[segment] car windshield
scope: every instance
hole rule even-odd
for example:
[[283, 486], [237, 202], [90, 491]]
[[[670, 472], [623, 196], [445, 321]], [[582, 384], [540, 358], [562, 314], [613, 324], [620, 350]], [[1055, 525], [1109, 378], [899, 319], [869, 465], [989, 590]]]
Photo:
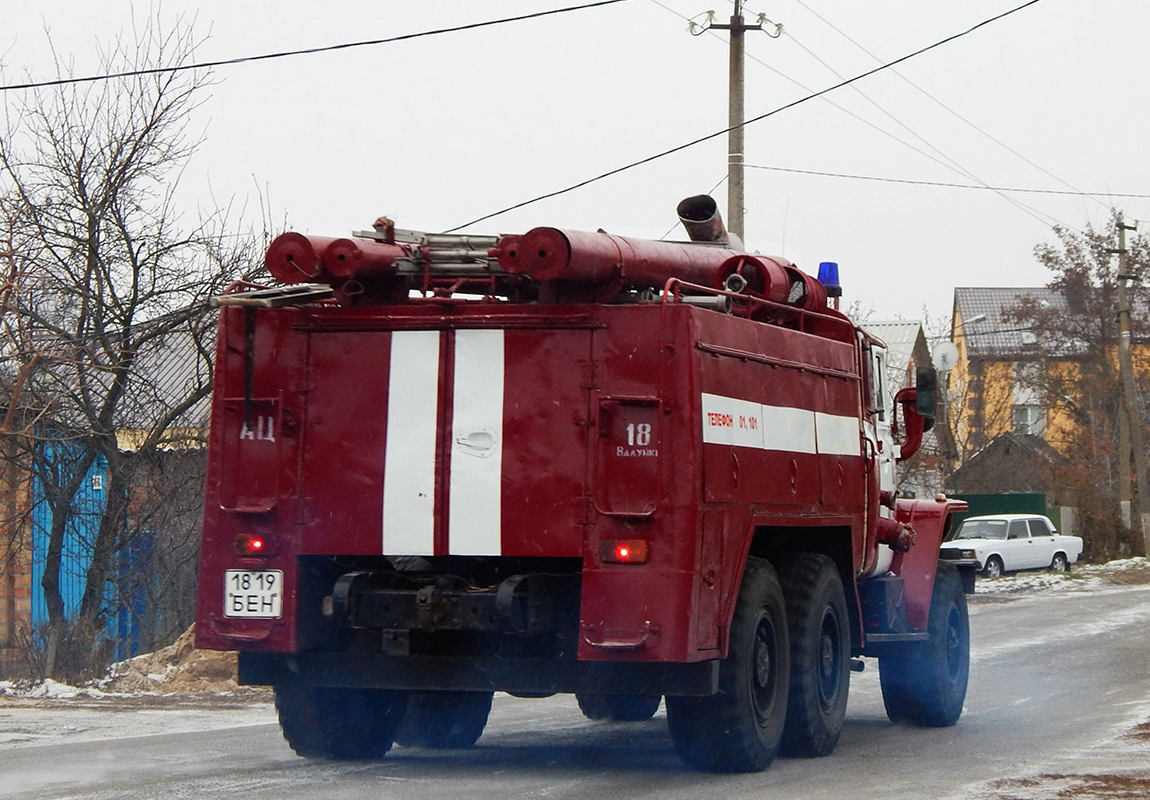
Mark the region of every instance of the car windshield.
[[1007, 522], [1003, 520], [965, 520], [960, 527], [954, 539], [1007, 539]]

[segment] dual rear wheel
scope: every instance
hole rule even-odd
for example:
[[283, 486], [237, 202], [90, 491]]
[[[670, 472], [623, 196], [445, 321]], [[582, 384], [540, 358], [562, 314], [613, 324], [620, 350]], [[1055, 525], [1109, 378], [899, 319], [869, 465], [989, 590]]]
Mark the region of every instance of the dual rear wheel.
[[493, 692], [413, 692], [376, 689], [280, 686], [275, 688], [275, 703], [284, 737], [295, 752], [304, 757], [337, 760], [382, 758], [395, 743], [437, 749], [464, 748], [472, 746], [483, 732], [492, 703]]
[[780, 560], [778, 573], [765, 559], [749, 558], [731, 626], [729, 653], [720, 666], [720, 693], [707, 697], [667, 697], [668, 719], [674, 745], [681, 758], [694, 768], [720, 772], [745, 772], [766, 769], [781, 749], [787, 755], [808, 757], [828, 755], [838, 742], [845, 719], [849, 683], [850, 633], [843, 583], [833, 561], [828, 556], [803, 552]]
[[658, 710], [662, 698], [661, 695], [616, 695], [577, 693], [576, 696], [579, 707], [584, 716], [591, 720], [626, 722], [644, 721], [652, 718]]

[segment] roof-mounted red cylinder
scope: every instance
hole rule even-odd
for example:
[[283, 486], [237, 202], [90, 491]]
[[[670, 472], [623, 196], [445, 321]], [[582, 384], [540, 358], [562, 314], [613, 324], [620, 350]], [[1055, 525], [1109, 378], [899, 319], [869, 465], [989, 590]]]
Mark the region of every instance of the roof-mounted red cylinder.
[[826, 287], [815, 278], [792, 265], [786, 269], [791, 278], [791, 285], [786, 302], [790, 305], [812, 311], [825, 311], [827, 307], [828, 296]]
[[746, 289], [756, 296], [778, 303], [786, 303], [790, 282], [786, 267], [791, 265], [789, 261], [765, 256], [741, 254], [728, 259], [722, 266], [719, 273], [719, 283], [723, 286], [731, 275], [739, 275], [746, 283]]
[[389, 275], [395, 272], [397, 260], [411, 255], [411, 249], [402, 245], [367, 239], [356, 239], [344, 238], [333, 241], [323, 253], [323, 263], [328, 272], [335, 276], [360, 279], [370, 277]]
[[737, 252], [723, 247], [695, 244], [631, 239], [610, 234], [572, 231], [541, 227], [520, 236], [509, 236], [501, 239], [495, 254], [502, 269], [510, 274], [525, 274], [539, 281], [563, 279], [601, 285], [615, 282], [629, 286], [661, 287], [671, 278], [718, 288], [721, 284], [719, 269]]
[[325, 250], [335, 239], [327, 237], [306, 236], [295, 232], [287, 232], [275, 238], [268, 249], [265, 259], [266, 268], [276, 280], [282, 283], [301, 283], [320, 280], [323, 272], [322, 257]]
[[267, 268], [274, 278], [281, 283], [301, 283], [306, 282], [341, 283], [349, 279], [359, 280], [394, 274], [397, 260], [413, 255], [413, 246], [381, 242], [370, 239], [356, 239], [309, 236], [294, 232], [280, 234], [269, 246], [265, 260]]
[[[737, 275], [745, 281], [745, 289], [749, 294], [778, 304], [811, 311], [825, 310], [827, 303], [827, 291], [819, 281], [803, 272], [785, 258], [757, 255], [739, 255], [729, 259], [720, 270], [720, 280], [725, 284], [730, 276]], [[794, 313], [775, 308], [764, 311], [766, 317], [787, 318]]]

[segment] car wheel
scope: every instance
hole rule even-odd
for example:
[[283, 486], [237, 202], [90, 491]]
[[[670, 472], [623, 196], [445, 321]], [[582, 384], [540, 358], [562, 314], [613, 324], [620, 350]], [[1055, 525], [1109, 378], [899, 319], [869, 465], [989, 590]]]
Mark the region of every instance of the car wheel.
[[1062, 573], [1069, 571], [1069, 564], [1066, 555], [1062, 553], [1056, 553], [1053, 557], [1051, 564], [1049, 568], [1051, 572]]
[[790, 651], [784, 597], [776, 572], [766, 559], [748, 558], [731, 625], [728, 655], [719, 664], [719, 693], [704, 697], [668, 696], [665, 701], [673, 746], [684, 762], [697, 769], [718, 772], [747, 772], [763, 770], [773, 761], [780, 745], [787, 709]]
[[996, 578], [1001, 576], [1004, 571], [1002, 560], [997, 556], [990, 556], [987, 561], [982, 573], [984, 577], [991, 578]]

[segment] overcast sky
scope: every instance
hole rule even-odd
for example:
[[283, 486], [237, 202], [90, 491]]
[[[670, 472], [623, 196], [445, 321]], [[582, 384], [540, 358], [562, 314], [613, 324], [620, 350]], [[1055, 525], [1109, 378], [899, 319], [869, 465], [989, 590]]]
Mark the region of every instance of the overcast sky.
[[[1052, 226], [1102, 226], [1112, 205], [1150, 225], [1150, 199], [1106, 196], [1150, 193], [1146, 103], [1148, 0], [1042, 0], [1036, 4], [893, 68], [751, 124], [746, 133], [747, 164], [856, 177], [839, 177], [748, 168], [745, 236], [751, 249], [787, 256], [814, 274], [821, 260], [839, 261], [846, 299], [883, 318], [950, 315], [954, 286], [1040, 286], [1051, 277], [1033, 258], [1034, 245], [1054, 240]], [[686, 19], [711, 9], [725, 19], [732, 5], [722, 0], [630, 0], [615, 5], [396, 43], [221, 67], [195, 120], [206, 138], [182, 181], [186, 208], [265, 198], [274, 219], [309, 233], [344, 235], [387, 213], [403, 228], [439, 231], [565, 187], [727, 127], [727, 45], [724, 33], [688, 34]], [[756, 0], [746, 7], [784, 25], [781, 38], [748, 33], [746, 115], [753, 118], [962, 31], [1022, 4], [1023, 0]], [[196, 55], [205, 61], [396, 36], [578, 4], [579, 0], [300, 2], [296, 0], [167, 0], [158, 7], [162, 21], [190, 20], [206, 39]], [[726, 138], [720, 137], [653, 162], [475, 225], [476, 233], [520, 233], [540, 224], [653, 238], [682, 238], [673, 213], [679, 198], [712, 190], [726, 214]], [[100, 71], [98, 47], [151, 11], [148, 3], [3, 0], [0, 54], [4, 82], [54, 77], [47, 36], [81, 75]], [[907, 181], [1095, 193], [1096, 197], [929, 186]]]

